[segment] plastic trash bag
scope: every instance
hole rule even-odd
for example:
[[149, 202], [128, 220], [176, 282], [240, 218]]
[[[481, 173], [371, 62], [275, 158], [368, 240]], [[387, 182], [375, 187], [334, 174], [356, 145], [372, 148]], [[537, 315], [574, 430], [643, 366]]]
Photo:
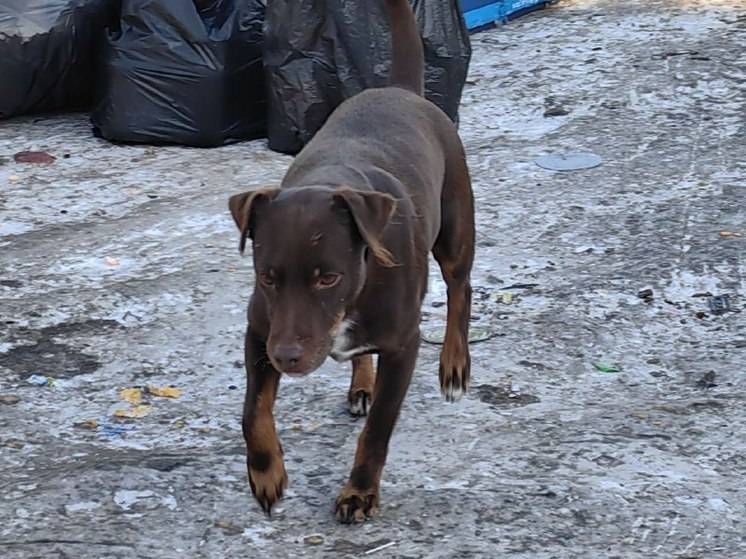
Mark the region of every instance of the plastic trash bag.
[[95, 56], [99, 51], [105, 27], [115, 20], [120, 0], [0, 0], [0, 74], [2, 81], [0, 88], [0, 118], [35, 112], [89, 107], [93, 99], [95, 76]]
[[[387, 85], [391, 58], [389, 25], [381, 2], [366, 0], [273, 0], [267, 7], [264, 43], [264, 58], [270, 101], [268, 120], [269, 147], [280, 152], [297, 153], [312, 137], [335, 107], [342, 101], [367, 88]], [[471, 47], [458, 0], [411, 0], [423, 40], [426, 63], [426, 96], [458, 122], [458, 109], [471, 55]]]
[[148, 143], [173, 143], [205, 147], [264, 136], [266, 127], [266, 107], [261, 46], [265, 4], [260, 0], [122, 0], [120, 29], [109, 34], [106, 42], [100, 92], [92, 118], [94, 133], [112, 141]]

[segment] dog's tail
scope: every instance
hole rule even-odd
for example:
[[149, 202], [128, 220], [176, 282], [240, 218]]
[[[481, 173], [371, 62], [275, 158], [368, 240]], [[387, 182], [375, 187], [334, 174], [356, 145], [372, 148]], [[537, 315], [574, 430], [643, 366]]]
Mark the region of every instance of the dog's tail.
[[422, 41], [409, 0], [384, 0], [385, 5], [391, 29], [392, 63], [390, 78], [390, 85], [407, 89], [421, 96], [424, 96], [424, 57]]

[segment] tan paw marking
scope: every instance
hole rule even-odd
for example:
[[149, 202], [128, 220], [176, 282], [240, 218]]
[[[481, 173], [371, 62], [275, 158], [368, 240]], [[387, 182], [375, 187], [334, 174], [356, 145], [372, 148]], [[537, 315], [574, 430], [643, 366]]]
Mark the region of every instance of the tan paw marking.
[[281, 499], [288, 484], [288, 479], [281, 456], [274, 456], [268, 468], [261, 470], [249, 467], [249, 480], [252, 492], [264, 512], [270, 516], [272, 506], [280, 499]]
[[442, 394], [447, 401], [452, 402], [459, 401], [468, 390], [470, 375], [470, 362], [468, 350], [468, 346], [457, 338], [457, 341], [447, 340], [441, 353], [440, 360], [439, 376], [441, 389]]
[[376, 372], [372, 355], [364, 355], [353, 358], [353, 368], [351, 384], [348, 394], [349, 411], [354, 416], [366, 416], [372, 404], [372, 398], [375, 382]]

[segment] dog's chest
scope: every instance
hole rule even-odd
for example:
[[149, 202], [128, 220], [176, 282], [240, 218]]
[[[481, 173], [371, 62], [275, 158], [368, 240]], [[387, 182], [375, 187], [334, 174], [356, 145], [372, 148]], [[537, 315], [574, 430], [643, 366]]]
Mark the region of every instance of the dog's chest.
[[333, 337], [333, 344], [330, 352], [330, 356], [337, 361], [341, 362], [350, 360], [351, 358], [374, 349], [373, 345], [362, 343], [359, 339], [359, 332], [356, 330], [354, 321], [344, 319], [340, 325], [336, 333]]

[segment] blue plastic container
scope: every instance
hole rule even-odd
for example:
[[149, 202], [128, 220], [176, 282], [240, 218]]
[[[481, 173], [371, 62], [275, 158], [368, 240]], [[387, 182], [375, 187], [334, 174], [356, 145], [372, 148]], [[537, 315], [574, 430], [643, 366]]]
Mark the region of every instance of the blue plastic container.
[[497, 22], [503, 23], [530, 11], [541, 8], [550, 3], [550, 0], [461, 0], [462, 7], [467, 27], [469, 30], [473, 30], [491, 25]]

